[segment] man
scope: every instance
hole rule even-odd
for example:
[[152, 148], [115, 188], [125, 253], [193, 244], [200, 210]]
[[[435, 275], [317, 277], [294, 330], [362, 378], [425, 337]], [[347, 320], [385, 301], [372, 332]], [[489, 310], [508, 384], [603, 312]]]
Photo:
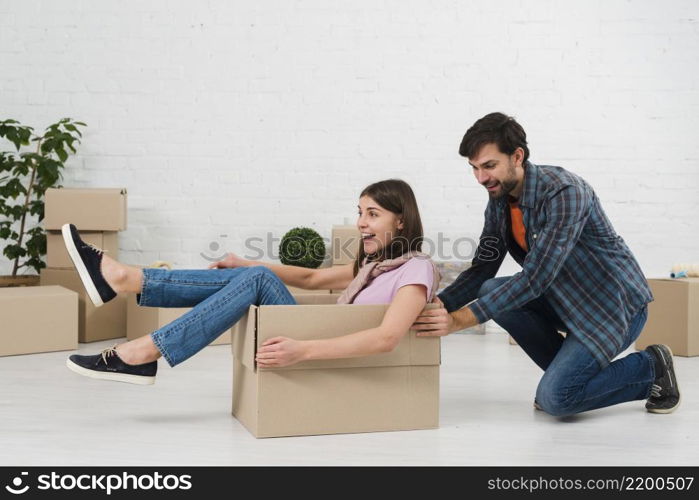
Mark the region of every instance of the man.
[[[479, 120], [466, 132], [458, 153], [468, 159], [477, 181], [488, 190], [489, 200], [485, 213], [485, 224], [472, 265], [437, 297], [445, 308], [424, 311], [413, 327], [425, 336], [445, 335], [492, 319], [507, 331], [544, 373], [536, 392], [534, 406], [556, 416], [565, 416], [629, 401], [647, 399], [646, 410], [655, 413], [671, 413], [679, 405], [680, 397], [669, 347], [657, 344], [617, 360], [611, 361], [635, 341], [647, 319], [647, 303], [654, 299], [637, 262], [622, 238], [616, 234], [592, 188], [580, 177], [559, 167], [536, 165], [530, 162], [525, 131], [514, 119], [501, 113], [492, 113]], [[522, 271], [510, 277], [494, 278], [507, 252], [522, 266]]]

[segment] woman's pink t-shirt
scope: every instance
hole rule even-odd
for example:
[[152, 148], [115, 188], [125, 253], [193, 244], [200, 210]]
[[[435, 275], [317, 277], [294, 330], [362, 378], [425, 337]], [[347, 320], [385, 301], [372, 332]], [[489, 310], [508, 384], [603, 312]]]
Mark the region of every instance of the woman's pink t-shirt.
[[401, 287], [414, 284], [423, 285], [426, 287], [426, 299], [429, 301], [434, 283], [434, 275], [432, 263], [428, 259], [415, 257], [399, 267], [393, 270], [385, 272], [376, 277], [371, 283], [356, 295], [353, 304], [386, 304], [391, 303], [396, 293]]

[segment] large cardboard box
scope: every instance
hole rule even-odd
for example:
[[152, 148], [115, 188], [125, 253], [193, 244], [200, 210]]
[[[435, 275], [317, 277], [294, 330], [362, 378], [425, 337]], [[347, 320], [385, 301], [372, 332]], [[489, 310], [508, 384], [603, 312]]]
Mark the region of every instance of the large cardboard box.
[[684, 278], [682, 279], [649, 279], [648, 282], [655, 298], [648, 306], [648, 318], [645, 326], [635, 344], [638, 350], [645, 349], [648, 345], [661, 343], [669, 346], [675, 355], [686, 356], [699, 356], [699, 278]]
[[[73, 268], [75, 267], [67, 252], [62, 235], [60, 231], [47, 231], [47, 267], [52, 268]], [[81, 231], [80, 236], [82, 240], [104, 250], [107, 255], [113, 259], [118, 260], [118, 233], [115, 231]]]
[[361, 236], [359, 231], [356, 226], [348, 225], [333, 226], [331, 236], [332, 265], [348, 264], [354, 262], [358, 253], [361, 240]]
[[0, 356], [45, 352], [78, 349], [78, 297], [76, 293], [60, 286], [31, 286], [23, 287], [0, 288], [0, 316], [2, 320], [0, 328]]
[[58, 285], [78, 293], [78, 338], [80, 342], [91, 342], [123, 337], [126, 335], [126, 295], [120, 294], [111, 301], [100, 307], [96, 307], [87, 295], [76, 269], [55, 269], [45, 268], [40, 271], [40, 285]]
[[296, 297], [300, 305], [284, 306], [252, 306], [238, 325], [242, 333], [233, 336], [233, 395], [232, 414], [256, 437], [270, 437], [437, 428], [439, 421], [439, 384], [440, 338], [419, 338], [409, 331], [393, 352], [357, 358], [310, 361], [279, 369], [258, 369], [254, 360], [257, 347], [269, 338], [280, 335], [302, 340], [335, 337], [378, 326], [388, 306], [384, 305], [336, 305], [337, 296], [329, 294], [307, 294]]
[[[133, 340], [142, 336], [149, 334], [175, 320], [190, 310], [192, 308], [164, 308], [139, 306], [136, 299], [136, 294], [128, 294], [127, 299], [127, 340]], [[231, 341], [231, 329], [228, 329], [209, 345], [214, 345], [229, 344]]]
[[127, 192], [125, 188], [51, 188], [46, 190], [45, 197], [45, 210], [44, 227], [48, 230], [60, 230], [65, 223], [72, 223], [81, 231], [119, 231], [127, 229]]

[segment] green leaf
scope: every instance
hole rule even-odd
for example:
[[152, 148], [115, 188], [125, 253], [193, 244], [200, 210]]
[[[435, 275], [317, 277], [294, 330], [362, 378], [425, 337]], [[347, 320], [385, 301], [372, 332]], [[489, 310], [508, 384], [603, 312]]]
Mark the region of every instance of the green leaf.
[[12, 174], [16, 176], [24, 176], [28, 175], [30, 170], [30, 166], [22, 162], [16, 162]]
[[18, 152], [21, 144], [21, 140], [17, 134], [16, 129], [12, 128], [7, 129], [7, 130], [5, 134], [5, 138], [14, 144]]
[[5, 247], [2, 253], [11, 260], [14, 260], [19, 257], [24, 257], [27, 253], [25, 249], [20, 247], [20, 245], [12, 244]]
[[56, 148], [56, 152], [62, 162], [64, 162], [68, 159], [68, 155], [63, 148]]
[[46, 253], [46, 238], [45, 234], [41, 233], [33, 233], [31, 238], [26, 241], [26, 248], [30, 255], [34, 255], [38, 256]]
[[46, 155], [52, 152], [55, 146], [55, 141], [52, 137], [47, 137], [41, 144], [40, 151], [41, 149], [42, 154]]
[[24, 206], [22, 205], [18, 205], [11, 207], [12, 214], [14, 215], [15, 220], [17, 220], [21, 218], [24, 212]]
[[17, 160], [17, 157], [12, 153], [4, 152], [0, 152], [0, 172], [7, 171], [11, 170], [13, 166]]
[[43, 213], [44, 205], [42, 201], [38, 200], [36, 201], [30, 202], [30, 206], [29, 213], [32, 215], [42, 215]]
[[26, 189], [23, 185], [20, 179], [16, 178], [11, 178], [5, 185], [6, 193], [7, 197], [15, 198], [22, 194], [26, 194]]
[[1, 228], [0, 229], [0, 239], [4, 239], [2, 240], [8, 239], [11, 233], [11, 231], [9, 227], [3, 227]]
[[37, 273], [39, 273], [41, 269], [45, 268], [46, 267], [46, 263], [37, 256], [33, 256], [33, 257], [27, 260], [23, 265], [25, 266], [34, 268]]
[[18, 134], [20, 137], [23, 145], [29, 145], [31, 137], [31, 130], [30, 130], [26, 128], [22, 128], [18, 130]]

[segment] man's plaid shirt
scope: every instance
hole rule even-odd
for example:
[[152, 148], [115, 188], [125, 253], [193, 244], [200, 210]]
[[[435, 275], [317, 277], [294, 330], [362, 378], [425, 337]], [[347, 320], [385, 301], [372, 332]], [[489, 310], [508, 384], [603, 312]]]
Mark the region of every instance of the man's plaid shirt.
[[[584, 344], [604, 368], [619, 353], [631, 320], [653, 297], [639, 265], [621, 237], [617, 235], [605, 214], [594, 191], [582, 178], [560, 167], [537, 165], [527, 162], [525, 166], [524, 186], [519, 202], [522, 211], [528, 250], [526, 254], [514, 240], [511, 233], [507, 196], [489, 201], [485, 213], [485, 225], [472, 265], [439, 295], [449, 313], [467, 304], [481, 324], [499, 314], [518, 308], [543, 295], [568, 328], [568, 332]], [[481, 284], [496, 275], [507, 250], [523, 269], [501, 286], [482, 297], [477, 297]]]

